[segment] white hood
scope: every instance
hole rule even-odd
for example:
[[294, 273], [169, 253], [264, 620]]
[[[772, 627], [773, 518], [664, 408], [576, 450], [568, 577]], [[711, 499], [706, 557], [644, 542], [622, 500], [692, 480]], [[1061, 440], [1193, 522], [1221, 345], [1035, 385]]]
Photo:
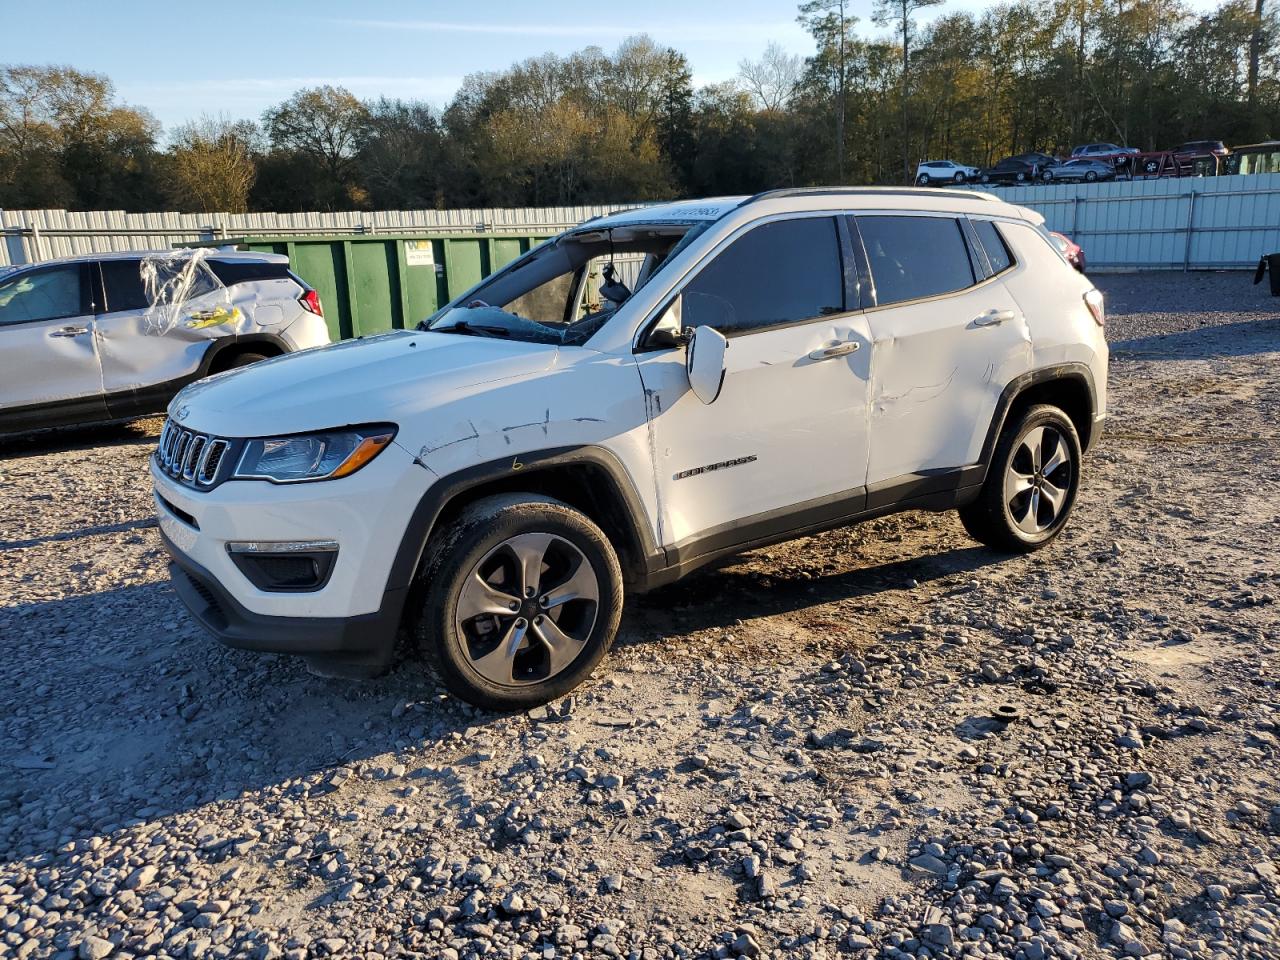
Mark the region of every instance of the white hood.
[[453, 334], [398, 332], [345, 342], [280, 357], [203, 380], [186, 387], [170, 404], [169, 414], [195, 430], [225, 437], [254, 437], [291, 434], [348, 425], [381, 422], [398, 423], [447, 400], [454, 392], [481, 384], [530, 375], [549, 368], [556, 360], [557, 346]]

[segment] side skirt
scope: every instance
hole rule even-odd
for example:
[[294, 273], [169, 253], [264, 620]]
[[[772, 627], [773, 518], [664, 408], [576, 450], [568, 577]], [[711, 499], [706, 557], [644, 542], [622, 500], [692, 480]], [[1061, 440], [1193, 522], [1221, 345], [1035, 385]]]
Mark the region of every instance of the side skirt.
[[639, 589], [643, 592], [668, 584], [703, 566], [746, 551], [843, 527], [892, 513], [910, 510], [944, 511], [965, 505], [976, 498], [981, 488], [984, 469], [980, 464], [961, 468], [904, 476], [780, 510], [754, 516], [685, 540], [668, 549], [668, 564], [651, 572]]

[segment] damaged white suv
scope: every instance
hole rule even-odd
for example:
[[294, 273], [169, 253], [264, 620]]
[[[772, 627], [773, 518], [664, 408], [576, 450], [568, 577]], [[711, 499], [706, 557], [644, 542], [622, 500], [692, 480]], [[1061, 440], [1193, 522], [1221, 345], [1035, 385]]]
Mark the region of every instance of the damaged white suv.
[[905, 189], [805, 189], [648, 207], [586, 222], [526, 254], [447, 305], [421, 327], [313, 351], [192, 385], [179, 394], [150, 469], [176, 591], [201, 624], [231, 646], [304, 655], [320, 672], [367, 676], [391, 665], [399, 632], [434, 657], [451, 691], [493, 709], [527, 707], [562, 695], [584, 680], [610, 648], [626, 591], [652, 589], [732, 553], [898, 510], [956, 508], [971, 535], [1001, 550], [1034, 551], [1061, 533], [1078, 493], [1084, 451], [1098, 440], [1104, 416], [1107, 356], [1101, 295], [1061, 258], [1035, 213], [983, 194]]
[[135, 417], [162, 411], [179, 389], [196, 378], [330, 341], [317, 293], [288, 269], [288, 259], [282, 255], [201, 249], [103, 254], [49, 261], [18, 268], [0, 276], [0, 350], [6, 374], [0, 380], [0, 433]]

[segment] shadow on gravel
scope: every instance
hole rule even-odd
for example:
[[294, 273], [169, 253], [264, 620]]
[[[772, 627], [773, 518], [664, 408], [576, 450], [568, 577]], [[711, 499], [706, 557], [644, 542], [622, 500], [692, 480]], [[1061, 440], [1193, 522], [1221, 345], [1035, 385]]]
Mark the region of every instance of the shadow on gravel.
[[26, 434], [0, 434], [0, 460], [44, 455], [85, 448], [95, 448], [153, 441], [158, 435], [163, 421], [163, 417], [150, 417], [142, 420], [50, 429]]
[[334, 769], [426, 743], [456, 743], [458, 763], [477, 751], [474, 741], [497, 716], [437, 697], [440, 688], [422, 661], [401, 662], [389, 675], [367, 682], [323, 679], [309, 674], [300, 660], [226, 649], [188, 620], [168, 583], [155, 583], [0, 609], [0, 635], [11, 655], [0, 659], [0, 685], [7, 703], [0, 727], [7, 734], [0, 743], [0, 864], [18, 857], [52, 853], [66, 842], [113, 833], [133, 823], [189, 813], [245, 792], [313, 800], [332, 792]]
[[1176, 360], [1239, 357], [1280, 351], [1280, 308], [1277, 308], [1277, 317], [1211, 326], [1190, 331], [1113, 342], [1110, 346], [1113, 357], [1143, 360]]
[[649, 619], [666, 614], [678, 617], [680, 631], [691, 631], [730, 625], [736, 621], [799, 611], [815, 605], [879, 594], [886, 591], [911, 589], [914, 583], [924, 583], [958, 574], [975, 572], [1009, 558], [983, 547], [971, 546], [825, 575], [788, 576], [775, 571], [747, 568], [751, 555], [726, 561], [734, 566], [702, 571], [684, 580], [632, 601], [632, 617]]
[[144, 518], [112, 524], [91, 526], [41, 537], [30, 538], [22, 540], [0, 540], [0, 551], [14, 549], [30, 548], [48, 543], [66, 541], [107, 534], [143, 529], [158, 526], [158, 521], [154, 518]]

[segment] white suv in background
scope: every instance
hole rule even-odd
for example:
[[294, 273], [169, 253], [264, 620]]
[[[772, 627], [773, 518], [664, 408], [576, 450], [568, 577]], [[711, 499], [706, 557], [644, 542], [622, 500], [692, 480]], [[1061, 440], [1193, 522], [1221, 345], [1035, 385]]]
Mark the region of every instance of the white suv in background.
[[932, 184], [963, 183], [970, 180], [976, 180], [979, 174], [979, 168], [961, 165], [949, 160], [939, 160], [937, 161], [924, 161], [918, 164], [916, 179], [917, 185], [926, 186]]
[[[589, 221], [532, 250], [447, 305], [417, 331], [400, 331], [313, 351], [194, 384], [179, 394], [150, 467], [176, 591], [200, 623], [231, 646], [304, 655], [320, 672], [369, 675], [391, 665], [400, 628], [434, 658], [449, 689], [474, 703], [496, 708], [528, 707], [564, 694], [589, 675], [615, 638], [625, 591], [650, 590], [733, 553], [898, 510], [956, 508], [972, 536], [1003, 551], [1038, 550], [1062, 533], [1078, 493], [1084, 451], [1097, 441], [1104, 417], [1107, 360], [1101, 295], [1062, 259], [1035, 213], [984, 194], [903, 189], [804, 189], [654, 206]], [[629, 288], [610, 267], [621, 257], [643, 258]]]
[[288, 258], [275, 254], [198, 251], [119, 252], [56, 260], [20, 267], [0, 275], [0, 350], [6, 375], [0, 380], [0, 433], [135, 417], [160, 412], [181, 387], [200, 377], [267, 358], [330, 342], [317, 293], [288, 269]]

